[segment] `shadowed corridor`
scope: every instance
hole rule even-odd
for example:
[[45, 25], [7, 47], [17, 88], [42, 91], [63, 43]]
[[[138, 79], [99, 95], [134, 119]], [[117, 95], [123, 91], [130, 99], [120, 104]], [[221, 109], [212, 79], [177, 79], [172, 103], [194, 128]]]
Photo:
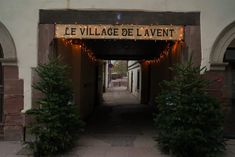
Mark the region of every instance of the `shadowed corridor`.
[[87, 127], [85, 132], [80, 139], [77, 148], [73, 149], [77, 151], [71, 152], [81, 157], [88, 157], [92, 156], [101, 157], [155, 157], [159, 155], [164, 157], [156, 147], [156, 142], [154, 141], [155, 131], [153, 126], [152, 117], [152, 109], [146, 105], [138, 104], [137, 98], [128, 92], [125, 88], [121, 87], [117, 87], [109, 89], [103, 96], [104, 101], [103, 105], [98, 108], [88, 122]]

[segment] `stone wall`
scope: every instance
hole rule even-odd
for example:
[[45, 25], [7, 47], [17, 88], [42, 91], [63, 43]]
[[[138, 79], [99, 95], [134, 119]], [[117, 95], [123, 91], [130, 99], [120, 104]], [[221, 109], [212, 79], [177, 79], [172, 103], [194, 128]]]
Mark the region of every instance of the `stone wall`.
[[5, 65], [4, 67], [3, 65], [4, 85], [4, 107], [3, 105], [4, 113], [4, 139], [7, 140], [22, 140], [23, 136], [23, 124], [24, 118], [21, 112], [23, 108], [23, 80], [18, 78], [18, 67], [16, 66], [9, 66]]

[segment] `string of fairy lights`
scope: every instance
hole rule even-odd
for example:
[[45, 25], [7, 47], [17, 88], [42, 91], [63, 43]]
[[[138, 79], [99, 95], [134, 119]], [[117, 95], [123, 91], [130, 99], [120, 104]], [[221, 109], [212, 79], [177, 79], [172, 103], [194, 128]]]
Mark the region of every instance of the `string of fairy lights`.
[[183, 40], [178, 40], [174, 42], [173, 46], [170, 46], [170, 44], [167, 44], [166, 48], [161, 52], [159, 56], [154, 58], [155, 59], [148, 60], [144, 60], [142, 61], [146, 64], [159, 64], [168, 57], [170, 53], [176, 53], [177, 49], [180, 44], [184, 44]]
[[170, 41], [174, 41], [174, 45], [170, 46], [168, 43], [166, 47], [158, 56], [151, 60], [143, 60], [144, 63], [151, 64], [158, 64], [162, 61], [169, 56], [170, 53], [176, 51], [178, 44], [183, 41], [184, 35], [184, 26], [170, 25], [127, 25], [120, 24], [116, 25], [85, 25], [74, 23], [76, 24], [55, 24], [55, 38], [62, 39], [63, 43], [67, 46], [72, 46], [73, 48], [80, 49], [81, 52], [86, 53], [89, 59], [94, 62], [100, 61], [95, 55], [92, 51], [83, 41], [83, 39], [107, 39], [118, 40], [122, 39], [129, 40], [127, 39], [134, 40], [153, 40]]
[[[79, 40], [79, 42], [75, 42], [73, 41], [78, 41], [73, 39], [68, 39], [62, 38], [62, 42], [63, 42], [65, 46], [70, 46], [77, 49], [80, 49], [80, 51], [86, 53], [90, 61], [95, 62], [99, 62], [100, 60], [101, 59], [97, 59], [94, 53], [91, 49], [86, 46], [84, 42], [81, 41], [83, 40]], [[167, 44], [165, 48], [160, 54], [160, 55], [150, 60], [142, 60], [143, 63], [148, 64], [159, 64], [168, 57], [170, 53], [176, 53], [178, 45], [183, 43], [183, 41], [182, 40], [178, 40], [174, 42], [173, 46], [170, 46], [170, 43]], [[81, 50], [82, 49], [84, 50]]]
[[159, 56], [154, 58], [155, 59], [149, 60], [144, 60], [142, 61], [146, 64], [158, 64], [164, 59], [168, 57], [170, 52], [169, 51], [169, 44], [168, 44], [165, 49], [161, 52]]
[[80, 51], [86, 53], [90, 61], [91, 60], [93, 62], [101, 61], [97, 59], [95, 55], [92, 51], [92, 50], [87, 47], [83, 42], [76, 43], [72, 42], [76, 40], [70, 39], [66, 39], [62, 38], [62, 42], [63, 42], [65, 46], [73, 46], [71, 47], [78, 49], [79, 47], [79, 49], [83, 48], [84, 49]]

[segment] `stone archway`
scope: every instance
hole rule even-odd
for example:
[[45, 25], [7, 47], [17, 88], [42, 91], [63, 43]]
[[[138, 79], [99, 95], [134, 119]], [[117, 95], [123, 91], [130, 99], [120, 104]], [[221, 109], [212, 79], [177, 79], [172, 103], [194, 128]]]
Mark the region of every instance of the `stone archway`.
[[225, 70], [225, 67], [227, 64], [223, 62], [225, 52], [227, 48], [232, 41], [234, 38], [235, 40], [235, 20], [234, 22], [227, 26], [220, 34], [217, 38], [214, 44], [213, 45], [210, 57], [210, 69], [213, 70]]
[[227, 67], [228, 63], [224, 62], [224, 57], [226, 50], [229, 46], [231, 42], [235, 39], [235, 21], [234, 21], [226, 27], [224, 29], [219, 35], [213, 45], [212, 50], [210, 56], [210, 61], [209, 59], [210, 65], [210, 71], [206, 72], [205, 77], [206, 77], [210, 80], [213, 80], [215, 83], [210, 87], [209, 91], [214, 95], [223, 101], [225, 105], [225, 107], [228, 103], [228, 86], [226, 78], [226, 65]]
[[234, 21], [226, 27], [224, 29], [219, 35], [213, 45], [212, 50], [210, 56], [210, 71], [206, 72], [205, 76], [210, 80], [213, 80], [214, 83], [209, 87], [208, 91], [213, 95], [220, 99], [223, 104], [223, 108], [225, 115], [225, 119], [224, 128], [225, 136], [230, 137], [234, 137], [235, 133], [235, 129], [234, 122], [234, 118], [230, 115], [233, 115], [234, 111], [233, 107], [230, 101], [231, 97], [231, 94], [229, 93], [231, 86], [231, 73], [230, 71], [231, 67], [227, 65], [230, 63], [223, 60], [227, 49], [231, 43], [235, 38], [235, 21]]
[[23, 80], [19, 79], [18, 72], [16, 49], [14, 41], [10, 33], [3, 23], [0, 22], [0, 42], [2, 49], [2, 55], [0, 58], [0, 62], [2, 66], [2, 70], [3, 90], [3, 113], [1, 125], [0, 125], [3, 129], [4, 139], [7, 140], [21, 140], [23, 136], [23, 117], [21, 113], [21, 111], [23, 108]]
[[0, 22], [0, 32], [1, 36], [0, 37], [0, 41], [2, 48], [3, 54], [3, 58], [1, 58], [1, 62], [9, 62], [16, 63], [16, 49], [15, 44], [7, 28]]

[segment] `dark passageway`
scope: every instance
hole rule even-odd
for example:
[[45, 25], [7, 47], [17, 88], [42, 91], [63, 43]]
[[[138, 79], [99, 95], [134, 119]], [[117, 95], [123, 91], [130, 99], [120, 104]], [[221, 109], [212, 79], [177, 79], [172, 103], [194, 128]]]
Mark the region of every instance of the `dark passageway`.
[[79, 141], [79, 145], [77, 153], [82, 157], [94, 156], [111, 157], [144, 157], [152, 157], [161, 153], [155, 147], [156, 143], [154, 140], [155, 135], [152, 120], [152, 110], [146, 105], [138, 104], [136, 98], [126, 90], [126, 88], [114, 87], [116, 88], [110, 88], [104, 95], [104, 103], [98, 108], [89, 121], [85, 132]]
[[[128, 92], [125, 88], [121, 87], [117, 87], [113, 88], [109, 88], [108, 92], [104, 93], [104, 101], [103, 105], [101, 105], [92, 118], [89, 124], [90, 124], [88, 128], [87, 132], [91, 132], [97, 134], [114, 134], [127, 136], [131, 136], [132, 141], [125, 141], [128, 143], [120, 143], [120, 146], [133, 145], [134, 139], [139, 135], [143, 135], [146, 131], [148, 132], [153, 130], [152, 123], [152, 112], [150, 108], [146, 105], [138, 104], [137, 98]], [[119, 141], [112, 141], [115, 143], [109, 143], [112, 145]]]
[[[155, 98], [159, 91], [158, 83], [164, 80], [169, 80], [172, 76], [169, 70], [170, 66], [181, 61], [180, 55], [182, 51], [182, 42], [178, 41], [153, 41], [105, 40], [101, 39], [97, 40], [88, 39], [84, 40], [76, 39], [59, 39], [55, 41], [57, 44], [58, 55], [62, 55], [65, 63], [72, 67], [71, 77], [74, 89], [75, 103], [78, 104], [80, 113], [82, 118], [88, 118], [85, 130], [78, 142], [77, 146], [71, 153], [76, 156], [83, 157], [148, 157], [163, 156], [158, 148], [156, 150], [155, 131], [153, 124], [153, 114], [154, 110], [151, 106], [155, 103]], [[112, 77], [116, 72], [112, 72], [112, 67], [114, 70], [115, 64], [114, 60], [127, 60], [127, 71], [125, 77], [126, 81], [125, 88], [115, 85], [116, 81], [120, 78], [113, 80]]]

